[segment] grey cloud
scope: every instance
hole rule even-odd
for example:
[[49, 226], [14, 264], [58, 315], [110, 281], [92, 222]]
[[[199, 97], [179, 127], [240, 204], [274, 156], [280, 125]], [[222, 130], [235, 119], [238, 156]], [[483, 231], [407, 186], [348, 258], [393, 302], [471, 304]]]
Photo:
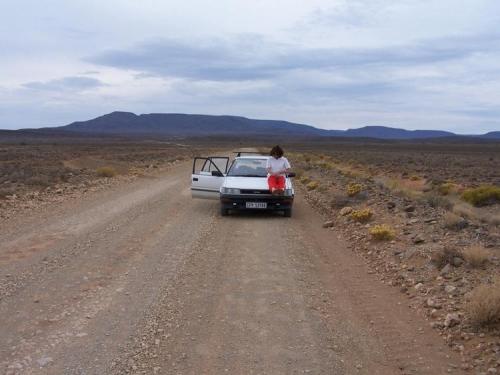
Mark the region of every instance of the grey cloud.
[[311, 49], [269, 42], [257, 37], [238, 38], [228, 41], [214, 41], [206, 43], [184, 42], [167, 39], [145, 42], [126, 50], [109, 50], [86, 59], [93, 63], [117, 68], [128, 69], [162, 76], [177, 77], [199, 80], [224, 81], [230, 80], [239, 81], [272, 78], [284, 72], [297, 69], [311, 70], [359, 67], [375, 65], [392, 66], [408, 66], [440, 62], [465, 58], [479, 52], [500, 52], [500, 35], [444, 38], [416, 43], [410, 45], [380, 48], [321, 48]]
[[43, 82], [30, 82], [23, 85], [26, 88], [45, 91], [68, 91], [66, 90], [78, 91], [96, 88], [105, 85], [99, 80], [94, 78], [77, 76], [71, 76]]

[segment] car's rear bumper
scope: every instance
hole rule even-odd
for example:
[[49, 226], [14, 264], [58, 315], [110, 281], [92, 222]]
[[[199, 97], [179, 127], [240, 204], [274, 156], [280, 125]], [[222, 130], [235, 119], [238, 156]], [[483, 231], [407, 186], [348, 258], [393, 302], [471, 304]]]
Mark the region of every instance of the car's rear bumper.
[[[241, 210], [284, 210], [292, 208], [294, 197], [292, 196], [264, 195], [260, 196], [250, 195], [229, 195], [221, 194], [220, 199], [221, 204], [224, 209]], [[262, 202], [267, 203], [267, 207], [265, 209], [259, 208], [247, 208], [246, 205], [247, 202]]]

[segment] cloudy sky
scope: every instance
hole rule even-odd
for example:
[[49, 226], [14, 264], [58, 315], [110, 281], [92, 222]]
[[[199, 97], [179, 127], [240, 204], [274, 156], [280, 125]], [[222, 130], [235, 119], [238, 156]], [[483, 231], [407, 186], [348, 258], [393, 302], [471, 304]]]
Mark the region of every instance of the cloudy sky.
[[493, 0], [142, 0], [4, 0], [0, 5], [0, 128], [8, 129], [63, 125], [76, 120], [85, 120], [116, 110], [139, 113], [170, 112], [241, 115], [254, 118], [281, 119], [333, 129], [353, 128], [368, 125], [384, 125], [413, 129], [443, 129], [463, 133], [479, 133], [500, 129], [500, 1]]

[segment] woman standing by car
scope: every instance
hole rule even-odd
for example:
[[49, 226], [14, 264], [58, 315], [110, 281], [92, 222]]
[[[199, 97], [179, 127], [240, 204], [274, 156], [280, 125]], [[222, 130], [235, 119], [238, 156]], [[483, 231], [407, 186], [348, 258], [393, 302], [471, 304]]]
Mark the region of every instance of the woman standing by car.
[[278, 144], [271, 149], [270, 153], [271, 157], [267, 161], [266, 167], [268, 174], [268, 181], [269, 189], [272, 194], [283, 194], [285, 189], [285, 177], [287, 172], [290, 168], [289, 161], [284, 156], [284, 151]]

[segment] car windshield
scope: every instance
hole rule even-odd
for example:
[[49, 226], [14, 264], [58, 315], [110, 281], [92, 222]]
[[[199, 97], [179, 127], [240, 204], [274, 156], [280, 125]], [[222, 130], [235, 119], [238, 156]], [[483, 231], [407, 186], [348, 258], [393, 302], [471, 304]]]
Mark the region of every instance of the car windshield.
[[266, 159], [236, 159], [232, 165], [227, 175], [235, 177], [267, 177], [266, 163]]

